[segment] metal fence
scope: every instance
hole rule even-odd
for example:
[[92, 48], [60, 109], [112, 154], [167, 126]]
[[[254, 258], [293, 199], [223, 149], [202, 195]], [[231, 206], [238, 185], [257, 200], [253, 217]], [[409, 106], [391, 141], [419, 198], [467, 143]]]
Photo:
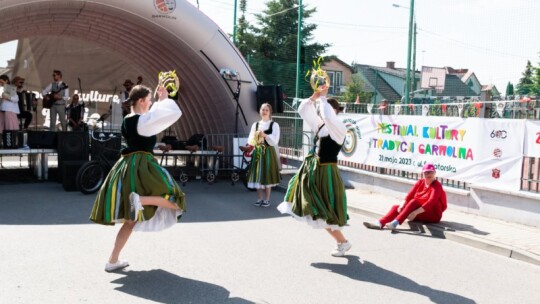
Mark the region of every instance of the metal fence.
[[[395, 115], [423, 115], [434, 116], [459, 117], [467, 118], [471, 117], [494, 118], [529, 119], [540, 120], [540, 101], [535, 100], [527, 102], [523, 102], [519, 100], [510, 100], [508, 101], [472, 102], [427, 103], [411, 104], [389, 104], [385, 106], [369, 104], [342, 103], [345, 109], [344, 112], [349, 113]], [[502, 105], [500, 112], [496, 110], [499, 103]]]
[[[296, 111], [296, 104], [291, 100], [286, 100], [284, 113], [275, 113], [273, 119], [279, 123], [281, 129], [280, 150], [283, 156], [295, 158], [303, 158], [304, 144], [308, 142], [306, 150], [311, 147], [312, 132], [303, 132], [303, 122]], [[480, 106], [473, 103], [463, 104], [462, 117], [493, 117], [519, 119], [539, 119], [540, 107], [537, 106], [538, 101], [524, 102], [514, 100], [504, 102], [504, 108], [501, 116], [496, 110], [496, 102], [484, 103]], [[524, 157], [521, 182], [521, 190], [540, 194], [540, 158]], [[383, 175], [394, 176], [414, 180], [421, 178], [417, 172], [413, 172], [379, 167], [347, 161], [340, 161], [339, 165], [351, 168], [358, 169]], [[443, 114], [442, 104], [430, 104], [428, 115], [439, 116], [459, 117], [459, 109], [457, 104], [448, 104]], [[416, 104], [412, 106], [401, 106], [400, 115], [422, 115], [422, 107], [426, 104]], [[367, 104], [359, 104], [343, 103], [346, 113], [368, 113]], [[446, 186], [461, 189], [470, 189], [469, 184], [462, 181], [443, 178], [438, 178], [441, 183]], [[395, 105], [389, 105], [385, 108], [371, 108], [371, 114], [384, 114], [393, 113]]]
[[522, 167], [521, 190], [536, 193], [540, 193], [540, 158], [524, 157]]

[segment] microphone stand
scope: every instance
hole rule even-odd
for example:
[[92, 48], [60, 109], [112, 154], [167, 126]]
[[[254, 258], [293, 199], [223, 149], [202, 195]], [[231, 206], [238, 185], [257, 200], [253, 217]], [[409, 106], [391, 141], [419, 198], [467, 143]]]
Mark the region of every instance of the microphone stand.
[[[235, 124], [235, 136], [238, 136], [238, 121], [239, 111], [243, 109], [240, 108], [239, 98], [241, 89], [241, 83], [237, 75], [237, 88], [236, 90], [233, 94], [233, 96], [236, 102]], [[247, 126], [247, 122], [244, 114], [242, 110], [242, 112], [243, 117]]]
[[229, 85], [228, 86], [231, 92], [236, 103], [235, 124], [235, 136], [238, 136], [238, 119], [239, 113], [241, 113], [246, 126], [247, 126], [247, 120], [243, 111], [242, 107], [240, 106], [239, 99], [241, 88], [241, 80], [238, 74], [234, 75], [225, 73], [221, 73], [224, 80], [233, 80], [233, 75], [236, 79], [237, 85], [236, 91], [234, 93]]
[[84, 112], [85, 104], [83, 98], [82, 88], [81, 84], [81, 80], [82, 79], [78, 78], [79, 90], [80, 98], [78, 99], [82, 101], [83, 113], [82, 112], [83, 117], [83, 121], [84, 119]]
[[[39, 118], [37, 114], [38, 103], [37, 100], [37, 96], [35, 96], [32, 92], [31, 98], [32, 96], [32, 105], [33, 107], [36, 120], [35, 125], [35, 131], [38, 131], [38, 124]], [[34, 104], [34, 99], [35, 101], [35, 107]]]
[[112, 133], [112, 125], [114, 121], [113, 104], [114, 97], [116, 96], [117, 86], [114, 87], [113, 96], [112, 94], [109, 110], [111, 115], [110, 120], [109, 132]]

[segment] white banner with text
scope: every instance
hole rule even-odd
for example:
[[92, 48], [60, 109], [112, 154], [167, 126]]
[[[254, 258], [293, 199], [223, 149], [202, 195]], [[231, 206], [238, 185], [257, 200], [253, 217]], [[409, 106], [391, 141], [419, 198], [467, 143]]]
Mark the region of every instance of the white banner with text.
[[490, 188], [513, 190], [519, 190], [522, 158], [524, 149], [525, 122], [521, 120], [495, 120], [491, 119], [424, 116], [402, 116], [384, 115], [342, 114], [343, 122], [348, 126], [348, 133], [339, 159], [380, 167], [403, 170], [420, 173], [422, 165], [429, 161], [437, 167], [437, 176], [480, 185]]

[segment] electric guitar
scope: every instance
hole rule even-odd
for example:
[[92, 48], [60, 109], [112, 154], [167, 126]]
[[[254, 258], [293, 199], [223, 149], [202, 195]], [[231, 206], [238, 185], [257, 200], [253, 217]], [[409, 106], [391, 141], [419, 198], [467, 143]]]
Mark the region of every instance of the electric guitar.
[[64, 83], [63, 82], [57, 90], [54, 90], [47, 94], [43, 97], [43, 108], [50, 109], [56, 100], [54, 97], [54, 95], [62, 91], [63, 90], [68, 88], [68, 86]]

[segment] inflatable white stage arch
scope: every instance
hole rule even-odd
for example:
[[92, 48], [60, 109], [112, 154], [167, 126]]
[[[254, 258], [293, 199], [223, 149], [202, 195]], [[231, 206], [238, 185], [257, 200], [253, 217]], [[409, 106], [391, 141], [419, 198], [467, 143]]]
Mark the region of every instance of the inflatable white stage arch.
[[[247, 121], [247, 126], [240, 111], [238, 115], [238, 133], [247, 133], [252, 122], [258, 118], [256, 110], [256, 97], [257, 81], [249, 66], [225, 33], [210, 19], [191, 4], [182, 0], [95, 0], [91, 1], [73, 0], [0, 0], [0, 43], [19, 39], [19, 44], [11, 76], [19, 75], [27, 78], [26, 85], [35, 90], [41, 89], [52, 80], [50, 76], [52, 69], [61, 69], [72, 93], [80, 86], [81, 77], [85, 86], [81, 88], [83, 93], [90, 88], [111, 94], [120, 90], [124, 79], [129, 78], [135, 82], [138, 75], [143, 76], [143, 84], [155, 88], [158, 71], [176, 70], [181, 80], [179, 102], [185, 114], [174, 128], [179, 138], [185, 138], [195, 133], [235, 133], [236, 103], [233, 96], [238, 84], [236, 79], [227, 79], [220, 74], [221, 69], [237, 70], [241, 81], [239, 102]], [[83, 50], [82, 55], [72, 55], [72, 51]], [[94, 46], [100, 52], [92, 53], [89, 46]], [[99, 65], [101, 71], [91, 70]]]

